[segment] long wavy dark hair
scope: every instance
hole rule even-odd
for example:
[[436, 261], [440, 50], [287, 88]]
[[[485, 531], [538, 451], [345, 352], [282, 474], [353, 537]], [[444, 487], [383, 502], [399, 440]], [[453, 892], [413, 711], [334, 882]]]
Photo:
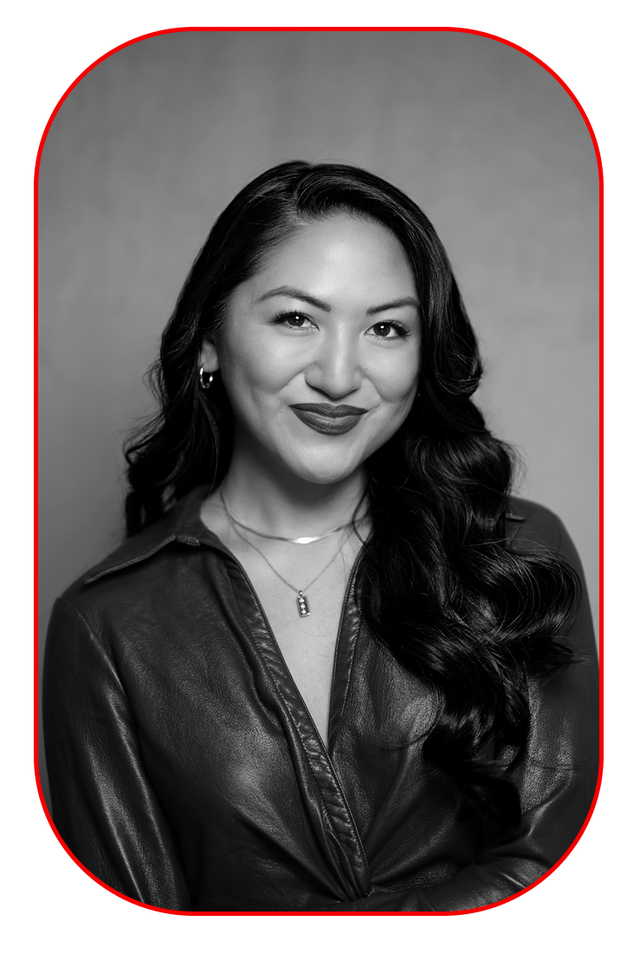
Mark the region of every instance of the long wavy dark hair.
[[198, 377], [202, 341], [222, 328], [230, 293], [259, 268], [266, 254], [305, 224], [340, 212], [371, 218], [390, 229], [403, 247], [414, 274], [421, 307], [422, 353], [418, 392], [409, 415], [397, 434], [368, 460], [368, 498], [373, 531], [364, 546], [358, 570], [357, 593], [363, 617], [371, 631], [403, 665], [437, 691], [440, 713], [424, 744], [424, 759], [454, 777], [491, 832], [517, 825], [520, 815], [519, 796], [509, 777], [509, 766], [487, 757], [508, 756], [513, 765], [525, 749], [530, 720], [526, 678], [551, 672], [571, 662], [571, 653], [559, 638], [574, 610], [579, 588], [577, 577], [567, 564], [551, 556], [525, 554], [510, 547], [508, 507], [514, 464], [508, 447], [492, 436], [472, 399], [482, 373], [477, 343], [442, 243], [423, 211], [399, 189], [366, 171], [343, 164], [291, 162], [276, 166], [256, 178], [237, 195], [215, 223], [190, 272], [162, 338], [160, 356], [151, 373], [161, 413], [130, 440], [125, 450], [130, 488], [126, 501], [127, 532], [134, 534], [161, 516], [175, 501], [201, 483], [216, 487], [228, 468], [233, 440], [232, 414], [218, 373], [210, 390], [202, 392]]

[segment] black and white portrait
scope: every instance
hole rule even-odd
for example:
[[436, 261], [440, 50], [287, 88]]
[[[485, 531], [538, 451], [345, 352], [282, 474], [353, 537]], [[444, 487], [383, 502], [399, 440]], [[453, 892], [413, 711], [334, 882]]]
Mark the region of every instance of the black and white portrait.
[[598, 162], [587, 124], [570, 93], [542, 64], [504, 42], [463, 31], [192, 30], [150, 36], [115, 52], [91, 69], [62, 102], [43, 146], [38, 183], [40, 435], [40, 652], [43, 664], [40, 776], [52, 821], [67, 849], [99, 882], [132, 901], [175, 912], [460, 912], [499, 903], [538, 883], [570, 850], [589, 816], [598, 780], [598, 665], [593, 624], [598, 618]]

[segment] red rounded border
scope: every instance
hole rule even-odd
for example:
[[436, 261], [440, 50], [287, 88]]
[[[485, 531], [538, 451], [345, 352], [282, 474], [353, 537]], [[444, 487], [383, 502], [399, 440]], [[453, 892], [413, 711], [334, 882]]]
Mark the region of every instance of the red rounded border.
[[[34, 188], [34, 367], [35, 433], [34, 456], [34, 580], [35, 584], [34, 675], [34, 761], [36, 782], [41, 804], [52, 831], [73, 861], [93, 880], [111, 893], [135, 905], [152, 911], [180, 916], [399, 916], [405, 915], [457, 916], [489, 910], [520, 897], [549, 877], [569, 855], [581, 838], [592, 816], [600, 790], [603, 767], [603, 713], [604, 697], [603, 674], [603, 479], [603, 303], [604, 260], [603, 245], [603, 172], [600, 150], [590, 121], [576, 96], [558, 74], [539, 58], [519, 45], [487, 32], [472, 29], [444, 27], [179, 27], [155, 31], [137, 37], [118, 45], [90, 64], [74, 81], [60, 98], [50, 116], [40, 141], [35, 165]], [[39, 773], [38, 716], [38, 564], [38, 379], [38, 180], [43, 147], [52, 123], [64, 101], [85, 76], [99, 64], [120, 50], [154, 36], [187, 32], [328, 32], [455, 32], [479, 36], [494, 40], [520, 52], [544, 68], [559, 84], [574, 102], [590, 134], [598, 166], [599, 184], [599, 465], [600, 491], [599, 518], [599, 591], [600, 595], [599, 640], [600, 669], [599, 682], [600, 716], [599, 720], [600, 746], [598, 779], [590, 809], [578, 835], [560, 860], [536, 881], [508, 898], [478, 908], [456, 911], [347, 911], [338, 913], [330, 911], [179, 911], [152, 906], [133, 899], [110, 887], [90, 872], [71, 852], [58, 833], [45, 802]]]

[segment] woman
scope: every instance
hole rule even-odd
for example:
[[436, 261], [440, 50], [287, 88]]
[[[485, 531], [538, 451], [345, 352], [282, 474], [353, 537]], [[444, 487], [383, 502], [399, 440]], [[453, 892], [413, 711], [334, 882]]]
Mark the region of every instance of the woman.
[[559, 861], [588, 816], [597, 778], [597, 675], [593, 635], [576, 553], [558, 518], [538, 505], [510, 497], [512, 466], [506, 447], [491, 436], [471, 398], [482, 374], [476, 343], [442, 245], [424, 214], [402, 192], [369, 173], [342, 165], [289, 162], [268, 171], [242, 190], [215, 224], [189, 275], [163, 339], [156, 377], [162, 408], [154, 423], [129, 445], [128, 542], [65, 593], [54, 609], [47, 648], [44, 705], [55, 826], [79, 861], [110, 887], [144, 903], [180, 911], [451, 911], [484, 906], [519, 892]]

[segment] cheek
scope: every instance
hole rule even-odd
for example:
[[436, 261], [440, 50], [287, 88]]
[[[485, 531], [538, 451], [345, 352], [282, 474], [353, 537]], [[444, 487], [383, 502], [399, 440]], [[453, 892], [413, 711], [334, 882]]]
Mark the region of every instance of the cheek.
[[254, 345], [245, 343], [237, 344], [230, 342], [220, 358], [221, 375], [228, 392], [239, 394], [243, 398], [270, 390], [273, 386], [276, 379], [276, 371], [272, 363], [265, 363], [264, 352]]
[[275, 393], [287, 385], [301, 367], [299, 353], [284, 344], [274, 347], [273, 338], [260, 336], [261, 330], [249, 339], [242, 336], [230, 335], [221, 354], [220, 361], [222, 376], [227, 388], [238, 389], [241, 383], [244, 392], [254, 396], [262, 396]]
[[401, 403], [411, 397], [417, 388], [419, 371], [419, 357], [413, 354], [409, 356], [405, 355], [401, 357], [392, 358], [390, 362], [380, 366], [376, 372], [371, 375], [376, 385], [378, 392], [383, 400], [390, 403]]

